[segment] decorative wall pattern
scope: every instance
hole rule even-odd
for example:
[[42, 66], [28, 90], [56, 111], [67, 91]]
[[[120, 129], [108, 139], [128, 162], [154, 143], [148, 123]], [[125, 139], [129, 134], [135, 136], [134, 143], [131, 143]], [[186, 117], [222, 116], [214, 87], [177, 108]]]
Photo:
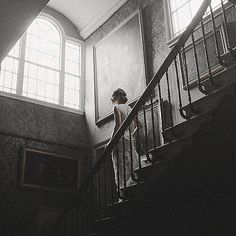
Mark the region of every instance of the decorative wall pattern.
[[61, 143], [69, 145], [73, 145], [87, 147], [89, 146], [88, 137], [87, 127], [84, 116], [60, 110], [38, 105], [31, 103], [0, 96], [0, 132], [5, 132], [13, 134], [21, 135], [53, 142]]
[[[18, 188], [19, 164], [22, 147], [26, 147], [53, 153], [80, 158], [80, 173], [79, 175], [81, 180], [87, 173], [90, 163], [89, 140], [85, 118], [84, 116], [42, 106], [9, 98], [5, 97], [0, 97], [0, 191], [0, 235], [23, 235], [27, 235], [30, 230], [34, 229], [34, 222], [40, 207], [58, 208], [61, 209], [68, 202], [71, 197], [70, 195], [60, 194], [55, 193], [22, 189]], [[28, 139], [16, 137], [14, 135], [19, 135], [42, 140], [53, 142], [52, 144], [48, 143], [38, 142]], [[6, 135], [2, 135], [1, 132], [15, 134], [12, 136]], [[70, 146], [57, 146], [56, 143], [64, 144]], [[28, 228], [32, 225], [32, 229]], [[32, 233], [29, 235], [37, 235]]]

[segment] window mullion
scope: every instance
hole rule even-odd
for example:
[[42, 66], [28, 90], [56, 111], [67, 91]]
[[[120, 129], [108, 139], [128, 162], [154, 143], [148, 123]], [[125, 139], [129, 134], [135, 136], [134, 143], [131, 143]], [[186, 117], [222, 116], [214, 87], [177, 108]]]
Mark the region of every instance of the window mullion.
[[59, 104], [63, 106], [64, 104], [64, 94], [65, 78], [65, 39], [66, 38], [62, 37], [62, 41], [61, 56], [61, 68], [59, 82]]
[[20, 54], [19, 65], [18, 72], [17, 87], [16, 94], [18, 95], [22, 95], [23, 89], [24, 72], [25, 62], [26, 46], [26, 41], [27, 33], [24, 33], [23, 37], [22, 35], [22, 42]]

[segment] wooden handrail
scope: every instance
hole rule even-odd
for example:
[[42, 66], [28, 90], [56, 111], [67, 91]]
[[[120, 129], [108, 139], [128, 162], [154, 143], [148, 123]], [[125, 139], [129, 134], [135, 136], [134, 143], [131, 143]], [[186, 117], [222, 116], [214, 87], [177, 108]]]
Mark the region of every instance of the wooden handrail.
[[[92, 169], [86, 178], [75, 196], [74, 200], [77, 200], [84, 191], [97, 172], [101, 166], [106, 157], [111, 153], [118, 141], [122, 136], [129, 126], [138, 112], [149, 98], [152, 93], [167, 71], [176, 58], [176, 57], [180, 51], [184, 46], [186, 42], [194, 31], [197, 26], [200, 22], [207, 9], [211, 5], [211, 0], [204, 0], [202, 4], [197, 13], [189, 25], [183, 33], [165, 60], [160, 67], [158, 71], [154, 76], [139, 99], [134, 106], [130, 113], [125, 120], [121, 126], [111, 140], [105, 149], [101, 156]], [[66, 214], [67, 210], [69, 210], [73, 206], [74, 202], [73, 199], [67, 206], [62, 217]]]

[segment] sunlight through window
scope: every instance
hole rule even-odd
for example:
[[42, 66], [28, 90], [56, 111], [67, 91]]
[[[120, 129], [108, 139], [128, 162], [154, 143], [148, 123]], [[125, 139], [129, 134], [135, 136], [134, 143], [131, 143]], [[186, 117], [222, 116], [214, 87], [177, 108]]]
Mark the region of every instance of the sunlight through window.
[[[203, 1], [203, 0], [200, 1], [196, 0], [170, 0], [170, 9], [172, 25], [173, 36], [176, 36], [183, 32], [189, 24], [190, 22], [197, 12]], [[221, 0], [212, 0], [212, 6], [213, 10], [217, 8], [221, 5]], [[224, 0], [224, 3], [228, 1]], [[208, 12], [209, 14], [209, 9]]]
[[54, 21], [45, 17], [38, 17], [33, 22], [22, 37], [12, 49], [2, 63], [0, 73], [0, 90], [4, 92], [20, 95], [29, 98], [60, 105], [79, 110], [81, 110], [81, 100], [82, 60], [82, 44], [76, 40], [66, 38]]
[[61, 42], [61, 38], [58, 30], [52, 23], [47, 20], [43, 19], [36, 19], [27, 30], [25, 60], [26, 60], [24, 72], [23, 92], [23, 96], [25, 96], [48, 102], [55, 103], [57, 104], [59, 100], [59, 78], [60, 60]]
[[65, 98], [64, 96], [65, 101], [65, 105], [72, 108], [79, 109], [80, 104], [79, 93], [80, 95], [81, 67], [81, 45], [75, 44], [73, 42], [67, 41], [66, 44], [65, 68]]

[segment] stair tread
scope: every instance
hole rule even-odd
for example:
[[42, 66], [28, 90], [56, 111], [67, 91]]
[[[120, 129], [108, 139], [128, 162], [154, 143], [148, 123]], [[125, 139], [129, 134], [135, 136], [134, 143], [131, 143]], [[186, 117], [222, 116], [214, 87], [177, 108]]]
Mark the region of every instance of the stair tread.
[[[210, 120], [211, 118], [211, 111], [207, 111], [209, 112], [205, 112], [196, 116], [191, 117], [191, 118], [173, 126], [165, 129], [164, 131], [164, 135], [171, 133], [173, 131], [182, 131], [188, 129], [190, 128], [188, 127], [192, 127], [196, 125], [200, 125], [202, 120], [203, 121]], [[189, 135], [185, 137], [188, 137], [192, 135]]]
[[160, 161], [158, 162], [156, 162], [150, 165], [137, 169], [134, 171], [136, 173], [148, 170], [155, 168], [159, 165], [163, 163]]
[[148, 152], [153, 153], [160, 151], [165, 151], [165, 150], [177, 145], [180, 143], [191, 140], [188, 138], [190, 137], [186, 137], [178, 139], [177, 139], [170, 142], [166, 143], [163, 145], [150, 150], [150, 151]]
[[114, 219], [114, 217], [106, 217], [104, 218], [103, 218], [95, 220], [96, 224], [97, 222], [101, 223], [99, 222], [104, 222], [113, 221]]
[[123, 208], [134, 204], [138, 202], [137, 201], [133, 199], [132, 200], [128, 199], [130, 200], [125, 200], [113, 203], [114, 204], [108, 204], [107, 207], [108, 211], [110, 208], [111, 210]]
[[[191, 103], [194, 107], [195, 106], [202, 104], [207, 104], [205, 103], [209, 101], [209, 99], [213, 98], [215, 100], [216, 97], [219, 96], [227, 94], [232, 93], [233, 87], [231, 83], [230, 85], [226, 85], [217, 89], [206, 95], [200, 98], [199, 98]], [[184, 110], [188, 109], [190, 105], [188, 104], [184, 106], [183, 105], [182, 110]]]

